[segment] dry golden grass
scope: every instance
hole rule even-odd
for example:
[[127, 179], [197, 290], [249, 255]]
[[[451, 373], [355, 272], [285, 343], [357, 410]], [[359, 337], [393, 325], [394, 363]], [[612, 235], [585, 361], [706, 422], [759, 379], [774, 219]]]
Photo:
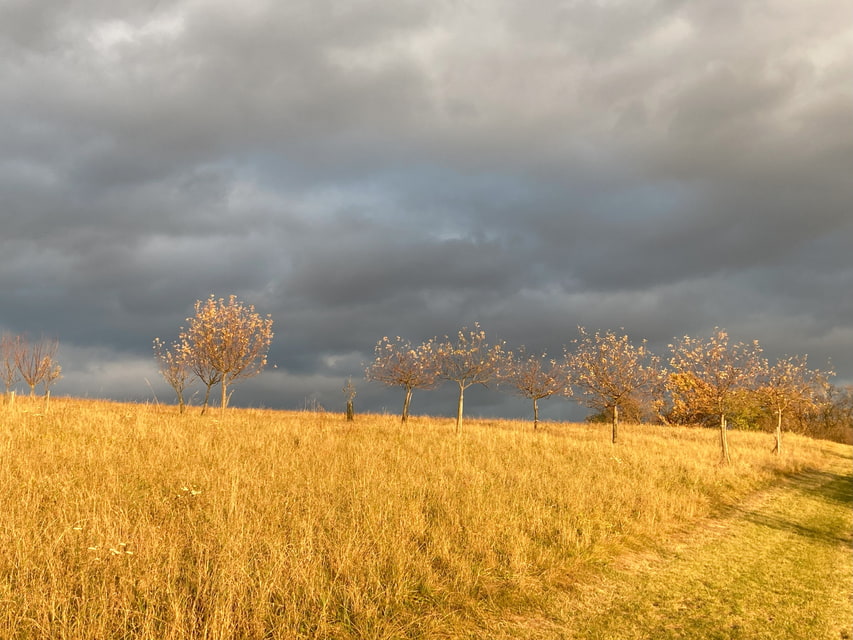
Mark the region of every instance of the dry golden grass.
[[469, 420], [457, 438], [452, 420], [413, 417], [405, 428], [395, 416], [360, 415], [354, 424], [335, 414], [229, 409], [227, 413], [177, 415], [176, 408], [54, 398], [47, 410], [41, 399], [19, 399], [0, 408], [0, 546], [0, 638], [338, 638], [465, 637], [483, 629], [486, 621], [509, 616], [547, 614], [549, 604], [614, 554], [659, 539], [787, 474], [819, 463], [830, 444], [789, 435], [783, 459], [771, 455], [771, 435], [732, 432], [733, 465], [720, 466], [715, 431], [625, 425], [619, 446], [610, 446], [606, 427], [552, 424], [535, 434], [525, 422]]

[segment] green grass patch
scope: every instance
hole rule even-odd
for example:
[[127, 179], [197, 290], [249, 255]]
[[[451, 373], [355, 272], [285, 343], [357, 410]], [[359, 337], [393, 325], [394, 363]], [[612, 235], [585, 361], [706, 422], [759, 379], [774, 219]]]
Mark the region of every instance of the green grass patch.
[[574, 602], [575, 609], [552, 621], [546, 630], [526, 630], [520, 625], [513, 637], [656, 639], [696, 638], [711, 639], [848, 639], [853, 630], [853, 479], [849, 453], [825, 469], [806, 472], [727, 510], [725, 514], [702, 522], [687, 533], [657, 543], [655, 552], [617, 558], [588, 585], [582, 596]]

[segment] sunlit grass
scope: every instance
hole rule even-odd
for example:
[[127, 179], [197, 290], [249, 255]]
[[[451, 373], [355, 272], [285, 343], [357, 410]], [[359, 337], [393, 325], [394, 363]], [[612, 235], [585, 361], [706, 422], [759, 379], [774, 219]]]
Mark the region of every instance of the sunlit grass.
[[822, 458], [827, 444], [789, 435], [782, 459], [771, 454], [771, 435], [732, 432], [733, 465], [720, 465], [715, 431], [626, 425], [615, 448], [604, 426], [545, 424], [537, 434], [524, 422], [469, 420], [456, 437], [453, 420], [412, 417], [404, 428], [395, 416], [360, 415], [354, 424], [337, 414], [248, 410], [179, 415], [174, 407], [56, 399], [47, 408], [40, 399], [18, 398], [13, 405], [0, 406], [0, 502], [4, 516], [0, 528], [0, 638], [333, 638], [464, 637], [490, 618], [546, 612], [552, 600], [620, 550], [648, 543]]

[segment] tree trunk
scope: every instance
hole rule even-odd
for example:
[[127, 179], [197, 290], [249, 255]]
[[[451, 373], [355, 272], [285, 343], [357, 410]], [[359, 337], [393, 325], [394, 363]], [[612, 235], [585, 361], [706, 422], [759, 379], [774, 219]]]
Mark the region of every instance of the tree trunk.
[[720, 432], [721, 437], [722, 461], [726, 464], [730, 464], [731, 462], [727, 439], [727, 421], [724, 413], [721, 413]]
[[538, 430], [538, 403], [537, 398], [533, 398], [534, 423], [534, 430]]
[[209, 398], [211, 390], [212, 384], [206, 384], [206, 391], [201, 410], [201, 415], [204, 415], [209, 402]]
[[178, 395], [179, 407], [179, 413], [182, 414], [185, 412], [185, 404], [183, 395], [182, 391], [177, 394]]
[[221, 384], [221, 408], [223, 412], [227, 405], [227, 384], [225, 380], [224, 375]]
[[411, 399], [413, 392], [412, 388], [407, 387], [406, 389], [403, 406], [402, 413], [401, 423], [406, 424], [408, 420], [409, 414], [409, 408]]
[[461, 433], [462, 418], [463, 412], [464, 392], [464, 388], [460, 383], [459, 388], [459, 392], [457, 414], [456, 427], [456, 431], [457, 435]]
[[618, 404], [614, 404], [613, 408], [612, 417], [612, 434], [611, 443], [615, 445], [617, 441], [618, 421], [619, 412], [618, 409]]
[[775, 434], [776, 441], [774, 450], [777, 456], [781, 456], [782, 452], [782, 411], [780, 408], [777, 413], [777, 423], [776, 427]]
[[347, 421], [350, 422], [354, 421], [354, 408], [352, 400], [347, 400], [346, 417]]

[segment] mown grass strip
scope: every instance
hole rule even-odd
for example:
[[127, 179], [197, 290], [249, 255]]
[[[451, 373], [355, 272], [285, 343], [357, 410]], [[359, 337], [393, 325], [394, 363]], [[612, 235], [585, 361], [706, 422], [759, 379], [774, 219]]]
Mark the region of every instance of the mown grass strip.
[[853, 637], [853, 469], [849, 457], [841, 457], [829, 468], [806, 472], [728, 512], [722, 519], [710, 520], [691, 537], [659, 551], [656, 557], [630, 556], [614, 563], [574, 602], [565, 603], [559, 624], [552, 621], [543, 628], [540, 623], [505, 632], [506, 637], [612, 639], [666, 639], [671, 638], [799, 640], [803, 638], [837, 640]]

